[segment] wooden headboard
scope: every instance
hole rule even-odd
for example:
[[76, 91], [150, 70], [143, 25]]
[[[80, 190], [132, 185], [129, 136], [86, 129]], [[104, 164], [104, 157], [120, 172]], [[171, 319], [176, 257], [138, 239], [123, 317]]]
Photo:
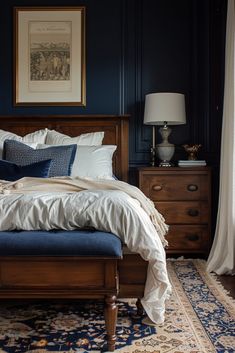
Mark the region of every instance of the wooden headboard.
[[116, 176], [121, 180], [128, 181], [128, 157], [129, 153], [128, 146], [128, 115], [118, 116], [114, 115], [48, 115], [46, 116], [0, 116], [0, 129], [10, 131], [22, 136], [34, 131], [45, 128], [52, 129], [70, 136], [77, 136], [83, 133], [86, 133], [98, 131], [104, 131], [105, 133], [103, 144], [112, 144], [117, 145], [117, 150], [115, 153], [113, 164], [113, 169]]

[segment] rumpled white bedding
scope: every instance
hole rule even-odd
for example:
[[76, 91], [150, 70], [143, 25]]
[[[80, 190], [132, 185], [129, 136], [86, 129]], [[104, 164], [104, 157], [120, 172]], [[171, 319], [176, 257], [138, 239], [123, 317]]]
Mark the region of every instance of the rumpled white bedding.
[[[83, 227], [93, 227], [99, 230], [115, 233], [131, 251], [139, 253], [143, 259], [149, 262], [147, 279], [142, 304], [149, 318], [156, 323], [164, 322], [165, 301], [169, 296], [171, 289], [166, 268], [166, 261], [162, 238], [163, 234], [159, 237], [158, 232], [163, 233], [167, 228], [163, 223], [163, 219], [157, 212], [149, 200], [144, 196], [140, 190], [128, 184], [118, 181], [92, 182], [77, 178], [73, 179], [69, 178], [52, 178], [48, 179], [32, 178], [23, 178], [16, 182], [0, 182], [0, 231], [19, 229], [28, 230], [49, 229], [64, 229], [71, 230]], [[154, 224], [153, 220], [158, 220], [159, 225]]]

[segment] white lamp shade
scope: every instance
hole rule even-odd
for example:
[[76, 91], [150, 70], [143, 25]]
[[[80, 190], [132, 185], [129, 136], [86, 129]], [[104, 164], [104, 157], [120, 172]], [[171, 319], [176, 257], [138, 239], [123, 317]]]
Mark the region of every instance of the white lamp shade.
[[154, 93], [146, 95], [145, 100], [144, 124], [155, 125], [163, 125], [166, 121], [168, 125], [172, 125], [185, 124], [186, 122], [185, 102], [185, 98], [183, 94], [177, 93]]

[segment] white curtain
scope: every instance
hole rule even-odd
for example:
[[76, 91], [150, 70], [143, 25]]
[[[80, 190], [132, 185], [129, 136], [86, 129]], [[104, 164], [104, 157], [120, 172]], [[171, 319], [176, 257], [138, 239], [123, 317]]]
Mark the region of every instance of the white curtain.
[[225, 65], [225, 78], [224, 103], [221, 149], [220, 180], [220, 190], [216, 229], [214, 241], [207, 263], [207, 270], [212, 271], [218, 274], [235, 274], [235, 135], [234, 86], [234, 75], [235, 57], [234, 53], [235, 45], [235, 0], [228, 0], [226, 38]]

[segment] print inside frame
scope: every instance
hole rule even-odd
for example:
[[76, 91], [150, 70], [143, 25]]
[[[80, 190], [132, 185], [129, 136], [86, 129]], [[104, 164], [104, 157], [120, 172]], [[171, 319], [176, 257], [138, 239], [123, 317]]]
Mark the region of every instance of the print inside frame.
[[79, 106], [85, 106], [86, 101], [85, 92], [85, 7], [14, 7], [14, 47], [15, 51], [14, 60], [14, 106], [41, 105], [56, 105]]

